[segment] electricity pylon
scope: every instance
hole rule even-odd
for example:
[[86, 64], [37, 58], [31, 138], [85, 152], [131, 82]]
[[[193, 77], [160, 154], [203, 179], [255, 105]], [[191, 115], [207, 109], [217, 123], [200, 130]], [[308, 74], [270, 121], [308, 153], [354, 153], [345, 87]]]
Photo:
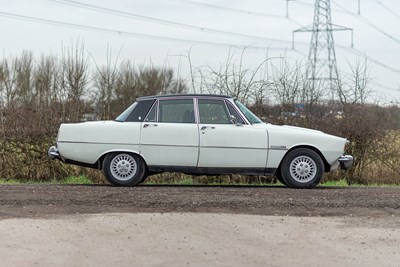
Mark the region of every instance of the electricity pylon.
[[307, 78], [310, 82], [311, 89], [314, 89], [318, 86], [322, 86], [330, 89], [330, 93], [333, 93], [339, 84], [339, 76], [337, 66], [335, 49], [332, 31], [351, 31], [351, 45], [353, 48], [353, 29], [333, 24], [331, 23], [331, 15], [330, 0], [315, 0], [314, 11], [314, 20], [312, 24], [293, 31], [293, 49], [294, 47], [294, 34], [298, 32], [312, 32], [306, 74]]

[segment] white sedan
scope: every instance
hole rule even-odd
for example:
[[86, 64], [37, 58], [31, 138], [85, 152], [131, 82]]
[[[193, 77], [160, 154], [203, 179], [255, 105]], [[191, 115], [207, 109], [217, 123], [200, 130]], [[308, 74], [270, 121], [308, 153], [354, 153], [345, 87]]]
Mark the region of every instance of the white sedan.
[[275, 175], [283, 183], [290, 187], [301, 188], [313, 188], [319, 183], [324, 173], [336, 170], [339, 166], [344, 170], [354, 165], [352, 156], [344, 155], [344, 149], [348, 140], [314, 130], [288, 126], [278, 126], [263, 122], [235, 98], [218, 95], [185, 94], [181, 95], [148, 96], [140, 98], [113, 121], [103, 121], [61, 124], [56, 145], [49, 148], [48, 155], [52, 158], [59, 159], [66, 163], [101, 169], [111, 184], [122, 186], [133, 186], [139, 184], [149, 175], [162, 172], [180, 172], [197, 175], [243, 174], [248, 175]]

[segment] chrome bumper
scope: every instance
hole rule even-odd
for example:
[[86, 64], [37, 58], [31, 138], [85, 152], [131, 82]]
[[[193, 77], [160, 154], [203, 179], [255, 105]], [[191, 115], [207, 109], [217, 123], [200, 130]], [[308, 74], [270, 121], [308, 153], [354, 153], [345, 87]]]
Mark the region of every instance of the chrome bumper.
[[51, 146], [48, 151], [48, 156], [52, 159], [61, 159], [59, 152], [56, 146]]
[[348, 169], [352, 167], [354, 162], [354, 160], [352, 156], [350, 155], [345, 155], [341, 156], [338, 160], [340, 164], [341, 169], [347, 170]]

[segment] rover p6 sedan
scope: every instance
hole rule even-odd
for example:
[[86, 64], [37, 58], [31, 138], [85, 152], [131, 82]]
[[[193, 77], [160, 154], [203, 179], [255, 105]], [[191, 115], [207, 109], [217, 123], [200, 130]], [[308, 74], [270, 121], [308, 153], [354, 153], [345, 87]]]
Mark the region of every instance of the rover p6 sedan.
[[352, 156], [343, 154], [347, 139], [327, 134], [320, 131], [290, 126], [278, 126], [263, 122], [235, 98], [219, 95], [186, 94], [180, 95], [149, 96], [140, 98], [114, 120], [76, 123], [65, 123], [60, 126], [56, 145], [49, 148], [48, 155], [54, 159], [59, 159], [66, 163], [102, 169], [107, 179], [111, 184], [121, 186], [133, 186], [139, 184], [149, 175], [162, 172], [179, 172], [197, 175], [243, 174], [248, 175], [275, 175], [285, 185], [296, 188], [313, 188], [319, 183], [324, 173], [334, 171], [340, 167], [344, 169], [350, 168], [354, 162]]

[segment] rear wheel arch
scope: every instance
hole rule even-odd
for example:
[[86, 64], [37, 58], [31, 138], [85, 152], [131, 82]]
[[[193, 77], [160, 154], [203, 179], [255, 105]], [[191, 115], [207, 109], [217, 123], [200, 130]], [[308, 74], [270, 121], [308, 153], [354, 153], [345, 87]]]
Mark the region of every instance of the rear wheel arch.
[[108, 151], [101, 155], [97, 161], [97, 165], [100, 170], [103, 168], [104, 161], [107, 155], [113, 153], [123, 153], [132, 154], [141, 158], [142, 162], [144, 163], [146, 167], [146, 171], [148, 171], [148, 167], [146, 161], [143, 157], [143, 156], [138, 153], [138, 152], [127, 150], [111, 150], [113, 151]]
[[103, 173], [108, 181], [113, 185], [122, 186], [134, 186], [143, 182], [147, 178], [148, 174], [148, 168], [146, 163], [142, 156], [136, 153], [125, 151], [111, 151], [113, 152], [106, 153], [102, 162], [102, 167]]

